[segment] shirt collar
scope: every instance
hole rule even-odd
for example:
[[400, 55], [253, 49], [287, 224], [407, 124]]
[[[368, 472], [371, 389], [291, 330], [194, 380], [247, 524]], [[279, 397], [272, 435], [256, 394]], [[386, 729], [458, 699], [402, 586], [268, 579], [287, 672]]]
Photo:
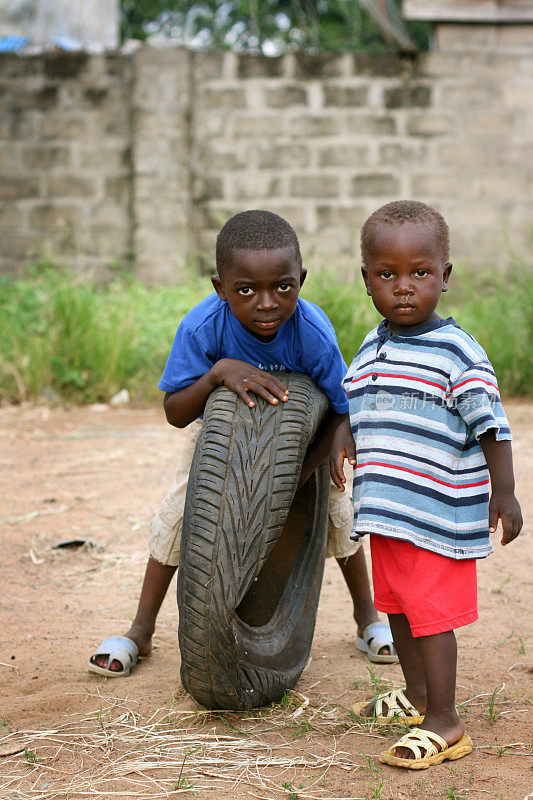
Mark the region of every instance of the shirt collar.
[[453, 317], [449, 317], [445, 319], [438, 318], [407, 329], [401, 332], [397, 332], [393, 334], [390, 333], [387, 326], [387, 320], [383, 319], [379, 325], [377, 331], [378, 336], [385, 336], [392, 339], [402, 339], [420, 335], [436, 330], [448, 325], [459, 327]]

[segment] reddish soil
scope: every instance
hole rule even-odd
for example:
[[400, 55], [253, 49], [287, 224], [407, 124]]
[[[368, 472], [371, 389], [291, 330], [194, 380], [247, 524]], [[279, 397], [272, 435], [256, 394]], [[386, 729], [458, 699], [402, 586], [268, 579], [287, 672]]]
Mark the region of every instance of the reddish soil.
[[[175, 590], [174, 583], [162, 608], [152, 657], [141, 662], [129, 677], [110, 681], [85, 672], [88, 656], [106, 635], [125, 632], [134, 613], [145, 563], [147, 523], [167, 488], [184, 434], [167, 426], [160, 408], [50, 408], [31, 406], [0, 408], [0, 526], [2, 599], [0, 609], [0, 798], [178, 797], [263, 798], [381, 798], [391, 800], [426, 798], [521, 800], [533, 791], [531, 764], [532, 667], [531, 616], [528, 607], [532, 562], [533, 404], [513, 402], [506, 404], [515, 438], [514, 449], [519, 496], [526, 521], [521, 538], [504, 549], [495, 541], [495, 554], [479, 563], [479, 622], [459, 631], [458, 704], [476, 748], [469, 757], [416, 773], [381, 765], [376, 757], [399, 732], [360, 727], [349, 713], [353, 703], [371, 695], [369, 664], [355, 649], [355, 633], [349, 597], [334, 561], [327, 564], [311, 659], [294, 693], [287, 703], [254, 715], [201, 715], [180, 686]], [[198, 766], [205, 753], [199, 736], [221, 736], [213, 753], [221, 755], [223, 742], [249, 745], [247, 768], [238, 772]], [[163, 747], [157, 744], [159, 731], [169, 730], [177, 747], [186, 729], [196, 743], [180, 773], [175, 764], [149, 763], [146, 741], [155, 744], [150, 752], [162, 759]], [[396, 665], [375, 668], [375, 676], [401, 686], [401, 669]], [[52, 547], [62, 540], [80, 538], [94, 543], [102, 549]], [[260, 746], [269, 748], [270, 757], [284, 758], [284, 766], [262, 766], [257, 757]], [[162, 723], [143, 740], [133, 731], [156, 718]], [[130, 718], [132, 734], [118, 736], [117, 731]], [[7, 754], [12, 744], [26, 751]]]

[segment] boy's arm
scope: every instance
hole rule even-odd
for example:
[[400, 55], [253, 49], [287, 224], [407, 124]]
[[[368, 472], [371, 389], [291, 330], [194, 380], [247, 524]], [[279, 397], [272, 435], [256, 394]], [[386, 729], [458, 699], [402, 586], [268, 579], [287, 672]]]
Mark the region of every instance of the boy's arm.
[[347, 415], [338, 413], [331, 410], [321, 424], [314, 439], [308, 448], [303, 463], [297, 488], [300, 488], [308, 479], [318, 466], [328, 459], [332, 446], [333, 438], [338, 427]]
[[247, 363], [234, 359], [225, 358], [219, 360], [203, 375], [195, 382], [175, 392], [166, 392], [164, 400], [164, 407], [167, 420], [171, 425], [180, 428], [185, 427], [202, 414], [209, 395], [217, 386], [224, 385], [239, 395], [250, 408], [256, 405], [247, 392], [252, 391], [273, 404], [288, 400], [288, 391], [279, 379], [267, 372]]
[[494, 428], [479, 436], [479, 441], [487, 463], [491, 481], [491, 495], [489, 505], [489, 532], [495, 532], [499, 517], [502, 522], [502, 535], [501, 544], [506, 545], [518, 536], [523, 525], [521, 510], [514, 493], [514, 478], [511, 442], [507, 440], [497, 441]]
[[341, 491], [345, 490], [344, 485], [346, 481], [343, 467], [345, 458], [352, 466], [356, 466], [356, 450], [350, 424], [349, 414], [345, 413], [341, 418], [333, 436], [330, 455], [330, 472], [334, 485]]
[[343, 469], [344, 458], [348, 459], [350, 464], [355, 465], [355, 444], [352, 436], [348, 413], [342, 414], [331, 411], [321, 425], [317, 434], [307, 451], [302, 467], [298, 488], [303, 485], [318, 466], [329, 457], [331, 478], [339, 490], [344, 491], [344, 484], [346, 480]]

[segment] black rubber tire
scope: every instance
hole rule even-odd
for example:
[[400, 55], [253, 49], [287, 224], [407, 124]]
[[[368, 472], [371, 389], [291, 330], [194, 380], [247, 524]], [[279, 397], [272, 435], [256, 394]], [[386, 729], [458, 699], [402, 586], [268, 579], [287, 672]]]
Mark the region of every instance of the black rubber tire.
[[256, 405], [251, 409], [232, 391], [220, 387], [211, 394], [205, 409], [203, 426], [191, 467], [186, 499], [178, 580], [179, 635], [182, 686], [204, 707], [244, 710], [280, 699], [285, 691], [294, 686], [307, 661], [313, 635], [324, 566], [329, 494], [329, 472], [323, 464], [295, 495], [304, 454], [329, 406], [326, 398], [306, 375], [287, 372], [279, 375], [289, 390], [289, 400], [274, 406], [255, 396]]

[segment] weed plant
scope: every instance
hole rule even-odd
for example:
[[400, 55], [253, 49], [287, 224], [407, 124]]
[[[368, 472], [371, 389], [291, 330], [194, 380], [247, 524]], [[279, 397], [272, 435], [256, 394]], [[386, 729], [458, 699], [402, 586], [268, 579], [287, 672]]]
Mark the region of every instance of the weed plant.
[[[147, 288], [128, 274], [119, 273], [108, 283], [99, 283], [48, 263], [41, 263], [33, 268], [25, 279], [0, 278], [0, 401], [19, 402], [28, 399], [90, 403], [109, 400], [119, 389], [126, 388], [137, 401], [150, 401], [160, 397], [157, 383], [163, 369], [177, 325], [189, 309], [212, 290], [208, 277], [193, 276], [180, 286]], [[438, 310], [442, 316], [451, 315], [481, 343], [494, 365], [503, 394], [533, 395], [533, 271], [525, 265], [516, 265], [507, 273], [485, 275], [454, 269], [448, 295], [444, 295]], [[322, 307], [334, 325], [345, 360], [349, 363], [367, 332], [380, 320], [360, 278], [341, 282], [335, 273], [311, 270], [301, 295]]]

